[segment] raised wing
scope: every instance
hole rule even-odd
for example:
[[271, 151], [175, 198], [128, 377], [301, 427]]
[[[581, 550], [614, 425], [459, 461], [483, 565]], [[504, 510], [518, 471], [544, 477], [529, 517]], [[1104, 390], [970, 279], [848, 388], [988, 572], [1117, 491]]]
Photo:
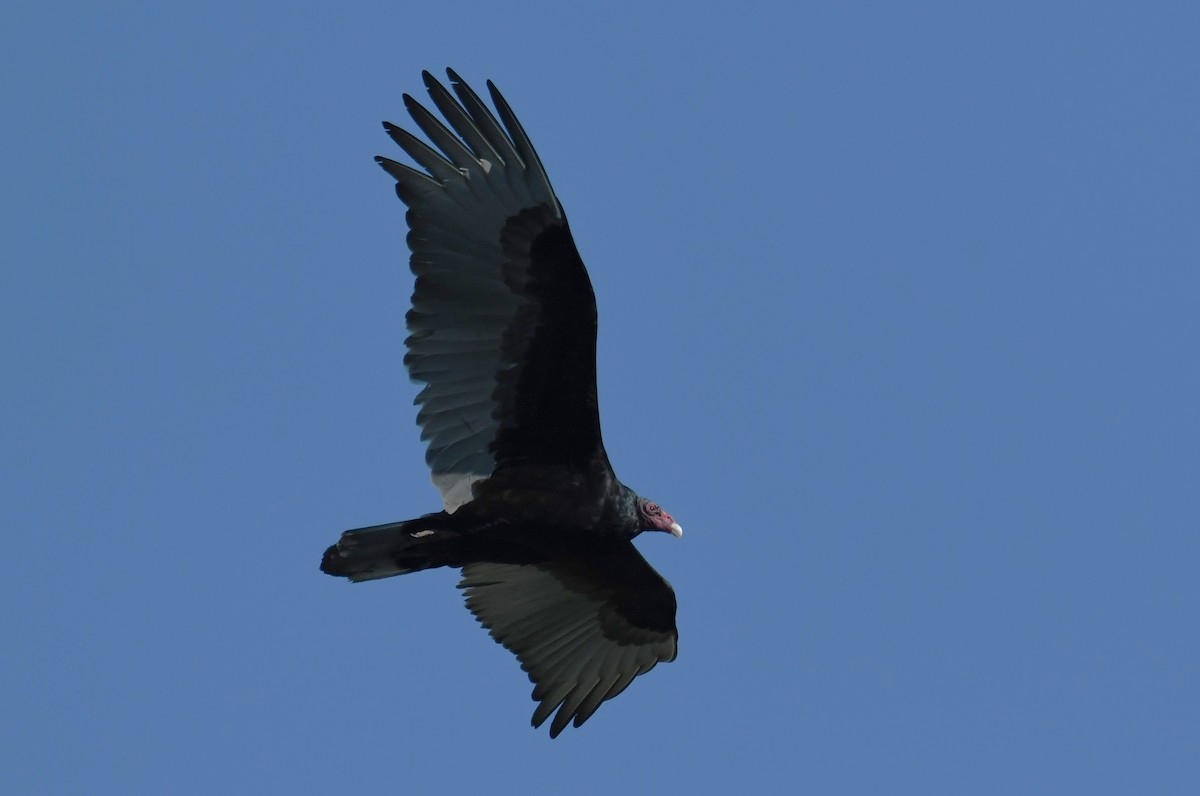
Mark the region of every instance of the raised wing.
[[677, 655], [676, 606], [674, 593], [668, 583], [646, 563], [631, 543], [623, 542], [598, 555], [536, 564], [476, 563], [465, 565], [459, 587], [465, 591], [467, 606], [495, 639], [514, 653], [534, 684], [533, 699], [539, 703], [531, 720], [536, 728], [557, 710], [549, 732], [554, 738], [570, 723], [579, 728], [603, 702], [621, 693], [635, 677], [652, 669], [659, 661], [672, 662]]
[[418, 422], [428, 446], [426, 460], [449, 513], [473, 499], [473, 486], [506, 466], [562, 464], [575, 468], [600, 459], [607, 466], [600, 434], [595, 385], [596, 308], [592, 288], [561, 208], [531, 143], [504, 99], [489, 81], [488, 86], [503, 125], [452, 70], [447, 70], [457, 99], [428, 72], [422, 74], [431, 98], [450, 124], [450, 130], [409, 95], [403, 96], [407, 110], [437, 149], [392, 124], [384, 124], [388, 133], [426, 172], [380, 157], [376, 161], [397, 180], [397, 194], [409, 208], [411, 267], [417, 278], [407, 323], [410, 334], [405, 362], [413, 379], [426, 385], [418, 395]]

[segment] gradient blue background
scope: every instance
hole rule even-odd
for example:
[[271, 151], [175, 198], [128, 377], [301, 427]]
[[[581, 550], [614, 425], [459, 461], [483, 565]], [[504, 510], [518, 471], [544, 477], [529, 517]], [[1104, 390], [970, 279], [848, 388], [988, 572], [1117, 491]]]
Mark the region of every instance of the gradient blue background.
[[[0, 789], [7, 793], [451, 793], [1188, 794], [1200, 793], [1200, 419], [1200, 13], [1194, 3], [864, 3], [700, 5], [608, 2], [587, 11], [566, 3], [137, 4], [4, 4], [0, 17], [2, 478]], [[449, 571], [354, 587], [318, 573], [319, 554], [342, 530], [436, 510], [401, 358], [410, 281], [401, 206], [371, 156], [396, 153], [378, 122], [406, 122], [400, 92], [422, 93], [419, 71], [452, 65], [474, 84], [496, 79], [532, 136], [569, 214], [600, 301], [599, 379], [607, 445], [621, 478], [671, 509], [688, 531], [682, 543], [658, 534], [638, 546], [679, 592], [680, 653], [555, 743], [528, 727], [530, 683], [464, 610]]]

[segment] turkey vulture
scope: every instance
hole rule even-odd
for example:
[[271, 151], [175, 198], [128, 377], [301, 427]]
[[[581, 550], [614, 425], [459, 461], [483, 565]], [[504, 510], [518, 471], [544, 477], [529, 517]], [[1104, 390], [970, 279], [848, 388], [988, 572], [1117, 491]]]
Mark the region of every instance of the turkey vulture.
[[447, 70], [454, 94], [425, 71], [424, 85], [450, 127], [405, 93], [406, 110], [436, 149], [405, 130], [385, 122], [387, 133], [425, 172], [379, 156], [375, 161], [396, 180], [396, 193], [406, 206], [415, 288], [407, 318], [406, 365], [412, 379], [420, 384], [418, 421], [434, 483], [445, 509], [416, 519], [348, 531], [325, 552], [320, 568], [327, 574], [363, 581], [445, 566], [460, 568], [467, 607], [498, 642], [514, 653], [534, 684], [534, 728], [555, 713], [549, 733], [554, 738], [571, 722], [578, 727], [640, 674], [677, 656], [676, 600], [670, 585], [641, 557], [631, 540], [646, 529], [683, 535], [673, 516], [619, 482], [612, 470], [600, 434], [596, 380], [597, 315], [593, 290], [561, 206], [524, 130], [492, 82], [487, 85], [500, 120], [452, 70]]

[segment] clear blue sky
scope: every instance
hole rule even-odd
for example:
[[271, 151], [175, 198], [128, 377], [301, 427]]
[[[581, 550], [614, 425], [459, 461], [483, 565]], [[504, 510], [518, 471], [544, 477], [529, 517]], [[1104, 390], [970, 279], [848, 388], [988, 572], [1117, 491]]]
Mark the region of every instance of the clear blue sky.
[[[0, 286], [0, 526], [3, 530], [0, 789], [7, 793], [626, 793], [1003, 794], [1200, 793], [1200, 320], [1200, 13], [1194, 3], [906, 3], [744, 4], [738, 11], [687, 4], [360, 3], [309, 4], [5, 4], [0, 16], [1, 141]], [[530, 686], [514, 660], [474, 624], [448, 571], [355, 586], [319, 574], [319, 554], [342, 530], [437, 510], [400, 358], [410, 289], [402, 208], [371, 156], [398, 153], [378, 123], [405, 120], [400, 93], [421, 91], [419, 71], [449, 65], [475, 85], [495, 79], [532, 135], [568, 214], [601, 304], [599, 380], [607, 446], [620, 477], [679, 517], [687, 536], [642, 538], [639, 547], [679, 593], [680, 654], [555, 742], [528, 727]]]

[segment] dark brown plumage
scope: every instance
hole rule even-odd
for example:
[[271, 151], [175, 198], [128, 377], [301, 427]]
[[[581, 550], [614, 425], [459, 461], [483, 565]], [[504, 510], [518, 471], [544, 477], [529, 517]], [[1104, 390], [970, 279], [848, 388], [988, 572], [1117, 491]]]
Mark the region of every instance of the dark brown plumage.
[[643, 559], [630, 541], [643, 530], [683, 533], [671, 516], [619, 483], [603, 447], [598, 411], [595, 362], [597, 317], [593, 291], [564, 214], [528, 137], [494, 85], [487, 83], [499, 120], [453, 71], [448, 71], [454, 95], [426, 71], [425, 86], [450, 128], [406, 94], [405, 108], [437, 148], [386, 122], [385, 130], [425, 172], [382, 157], [376, 160], [397, 182], [396, 191], [408, 208], [410, 260], [416, 283], [409, 314], [406, 365], [412, 378], [424, 386], [416, 399], [427, 459], [445, 510], [416, 519], [350, 531], [324, 553], [322, 571], [361, 582], [443, 566], [460, 567], [467, 606], [497, 641], [515, 653], [535, 685], [534, 727], [553, 715], [552, 738], [573, 721], [576, 728], [640, 674], [677, 655], [673, 589]]

